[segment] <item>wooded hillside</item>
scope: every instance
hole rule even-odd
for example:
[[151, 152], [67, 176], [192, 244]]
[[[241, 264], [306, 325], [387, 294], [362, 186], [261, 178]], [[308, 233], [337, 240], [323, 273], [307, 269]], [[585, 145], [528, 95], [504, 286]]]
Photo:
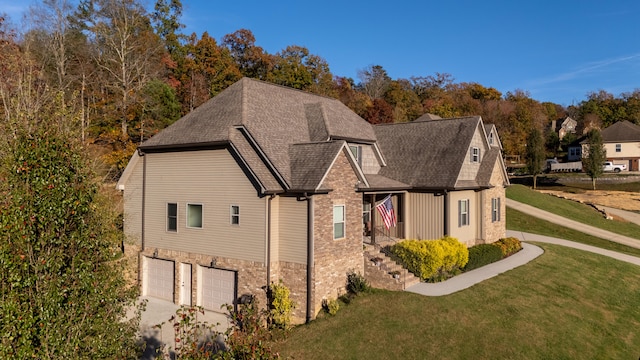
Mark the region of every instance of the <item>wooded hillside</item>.
[[579, 134], [567, 137], [564, 141], [574, 140], [584, 129], [607, 126], [617, 121], [627, 120], [640, 124], [640, 90], [616, 96], [596, 89], [585, 89], [586, 99], [575, 106], [565, 108], [557, 104], [533, 100], [525, 89], [515, 89], [504, 94], [493, 88], [476, 83], [457, 83], [452, 75], [436, 72], [430, 75], [418, 74], [408, 79], [391, 79], [381, 65], [366, 66], [359, 71], [358, 80], [331, 73], [330, 66], [320, 55], [312, 54], [305, 46], [291, 45], [272, 55], [262, 48], [250, 30], [241, 29], [216, 39], [207, 33], [184, 35], [181, 21], [182, 5], [180, 0], [158, 0], [152, 9], [145, 9], [139, 0], [82, 0], [76, 8], [69, 0], [43, 0], [31, 9], [20, 32], [13, 24], [14, 20], [0, 14], [0, 102], [3, 112], [0, 130], [3, 136], [11, 136], [18, 124], [36, 128], [40, 121], [54, 122], [61, 130], [85, 143], [102, 146], [105, 155], [100, 158], [110, 167], [109, 176], [115, 180], [137, 145], [220, 92], [243, 76], [254, 78], [339, 99], [370, 123], [406, 122], [414, 120], [426, 112], [445, 117], [481, 115], [487, 123], [495, 123], [500, 134], [506, 155], [524, 155], [527, 134], [536, 127], [547, 136], [551, 122], [569, 116], [578, 121]]

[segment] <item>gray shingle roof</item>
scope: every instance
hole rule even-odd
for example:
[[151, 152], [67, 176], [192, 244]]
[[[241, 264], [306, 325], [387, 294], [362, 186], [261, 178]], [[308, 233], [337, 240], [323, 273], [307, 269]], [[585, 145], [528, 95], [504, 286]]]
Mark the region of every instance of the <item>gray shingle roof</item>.
[[139, 147], [144, 151], [173, 148], [183, 146], [202, 146], [215, 143], [234, 142], [229, 134], [233, 127], [242, 126], [248, 135], [257, 145], [264, 155], [264, 161], [272, 165], [277, 173], [286, 183], [287, 187], [291, 185], [291, 173], [289, 145], [334, 139], [346, 139], [369, 143], [377, 141], [372, 126], [338, 100], [248, 78], [243, 78], [210, 100], [145, 142]]
[[329, 168], [340, 151], [344, 148], [345, 141], [331, 141], [329, 142], [307, 143], [290, 145], [289, 150], [292, 182], [291, 188], [298, 191], [315, 191], [319, 186]]
[[386, 158], [388, 166], [381, 169], [379, 174], [411, 185], [416, 188], [431, 189], [452, 189], [456, 187], [456, 182], [463, 163], [467, 156], [470, 142], [481, 121], [479, 116], [384, 125], [374, 126], [378, 140], [378, 144]]
[[640, 141], [640, 126], [634, 124], [630, 122], [625, 120], [626, 121], [620, 121], [613, 124], [606, 128], [601, 131], [602, 138], [604, 142], [633, 142]]

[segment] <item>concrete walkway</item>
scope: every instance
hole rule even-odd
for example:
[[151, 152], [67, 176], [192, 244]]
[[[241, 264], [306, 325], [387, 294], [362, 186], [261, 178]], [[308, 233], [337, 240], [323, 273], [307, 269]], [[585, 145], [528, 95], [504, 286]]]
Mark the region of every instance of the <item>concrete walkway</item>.
[[593, 205], [607, 214], [614, 215], [623, 219], [627, 221], [635, 223], [640, 225], [640, 214], [634, 212], [613, 208], [605, 206], [597, 205]]
[[640, 248], [640, 240], [617, 234], [588, 225], [572, 220], [564, 218], [558, 215], [539, 209], [535, 207], [518, 202], [511, 199], [506, 199], [506, 205], [509, 207], [524, 213], [553, 223], [577, 230], [581, 232], [635, 248]]
[[502, 260], [462, 274], [445, 281], [437, 283], [427, 283], [421, 282], [405, 289], [407, 291], [428, 296], [439, 296], [448, 295], [470, 287], [485, 280], [493, 277], [517, 267], [525, 264], [544, 253], [540, 247], [526, 243], [522, 243], [523, 249], [515, 254]]

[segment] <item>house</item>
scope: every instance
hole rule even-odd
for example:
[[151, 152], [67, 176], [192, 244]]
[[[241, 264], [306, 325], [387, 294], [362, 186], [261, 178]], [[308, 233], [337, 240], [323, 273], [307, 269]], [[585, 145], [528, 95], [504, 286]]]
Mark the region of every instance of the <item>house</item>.
[[[133, 156], [117, 185], [124, 197], [126, 249], [138, 252], [142, 294], [188, 305], [199, 305], [217, 311], [223, 303], [235, 303], [245, 294], [255, 296], [261, 304], [266, 304], [265, 287], [281, 280], [291, 291], [291, 297], [298, 305], [293, 317], [299, 322], [316, 318], [324, 299], [334, 299], [345, 291], [346, 275], [349, 271], [364, 273], [363, 241], [374, 243], [384, 237], [435, 239], [448, 234], [469, 245], [494, 242], [505, 235], [505, 188], [508, 182], [495, 127], [484, 125], [480, 117], [434, 120], [425, 117], [409, 123], [372, 126], [337, 100], [255, 80], [244, 78], [142, 144]], [[387, 229], [375, 206], [387, 197], [391, 198], [397, 223]]]
[[569, 117], [567, 117], [559, 123], [555, 120], [552, 121], [551, 129], [558, 134], [559, 140], [562, 140], [568, 133], [574, 134], [576, 133], [577, 125], [577, 121]]
[[[626, 120], [617, 122], [602, 130], [601, 134], [606, 154], [606, 159], [616, 164], [625, 164], [628, 171], [639, 171], [640, 147], [640, 126], [634, 124]], [[588, 146], [586, 138], [579, 143], [583, 146], [582, 152], [584, 153], [588, 148]]]

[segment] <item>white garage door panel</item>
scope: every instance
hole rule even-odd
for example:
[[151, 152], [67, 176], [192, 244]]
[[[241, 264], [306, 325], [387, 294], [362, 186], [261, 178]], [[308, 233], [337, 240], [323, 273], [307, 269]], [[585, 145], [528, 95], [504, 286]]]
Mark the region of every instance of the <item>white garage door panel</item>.
[[201, 303], [200, 305], [207, 309], [215, 311], [222, 311], [221, 306], [224, 304], [232, 305], [235, 298], [235, 273], [232, 271], [208, 268], [203, 267], [201, 270], [201, 279], [202, 283], [201, 290]]
[[175, 262], [157, 259], [147, 259], [147, 278], [146, 295], [170, 301], [174, 301], [174, 263]]

